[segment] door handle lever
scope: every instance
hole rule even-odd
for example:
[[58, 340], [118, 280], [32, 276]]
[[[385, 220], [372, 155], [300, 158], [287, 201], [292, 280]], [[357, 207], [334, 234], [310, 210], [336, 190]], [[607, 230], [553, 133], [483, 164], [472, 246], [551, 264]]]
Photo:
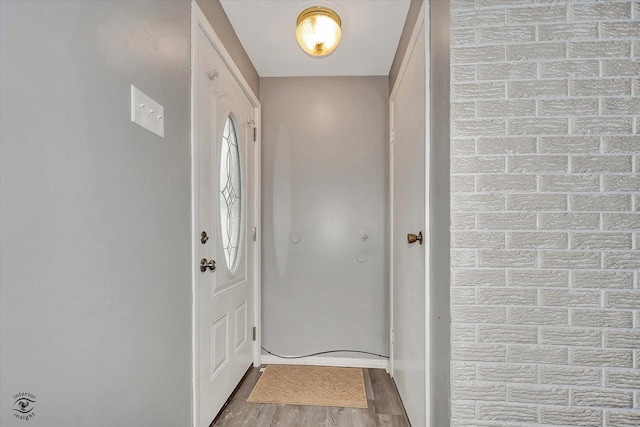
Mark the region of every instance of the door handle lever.
[[200, 264], [200, 271], [204, 273], [207, 269], [207, 268], [212, 272], [216, 270], [216, 264], [215, 260], [209, 260], [209, 262], [206, 258], [202, 258]]
[[408, 243], [411, 244], [415, 243], [417, 240], [421, 246], [423, 243], [423, 236], [421, 231], [417, 234], [419, 235], [409, 233], [407, 236]]

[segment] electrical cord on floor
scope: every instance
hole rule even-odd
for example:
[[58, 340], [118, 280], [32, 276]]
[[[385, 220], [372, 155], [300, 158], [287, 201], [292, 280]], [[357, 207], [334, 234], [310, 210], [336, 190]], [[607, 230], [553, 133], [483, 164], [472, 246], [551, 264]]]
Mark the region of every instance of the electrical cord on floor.
[[261, 347], [264, 351], [271, 355], [279, 358], [288, 359], [297, 359], [325, 354], [342, 352], [355, 353], [366, 354], [388, 359], [390, 357], [383, 355], [379, 354], [365, 351], [355, 350], [332, 350], [313, 353], [305, 355], [297, 356], [284, 356], [273, 353], [268, 350], [264, 347]]

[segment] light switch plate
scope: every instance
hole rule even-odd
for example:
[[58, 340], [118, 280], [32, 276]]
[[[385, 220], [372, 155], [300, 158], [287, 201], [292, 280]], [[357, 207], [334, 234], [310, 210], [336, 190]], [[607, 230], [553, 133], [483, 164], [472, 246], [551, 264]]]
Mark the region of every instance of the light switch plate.
[[164, 138], [164, 107], [138, 89], [135, 86], [131, 85], [131, 121], [159, 136]]

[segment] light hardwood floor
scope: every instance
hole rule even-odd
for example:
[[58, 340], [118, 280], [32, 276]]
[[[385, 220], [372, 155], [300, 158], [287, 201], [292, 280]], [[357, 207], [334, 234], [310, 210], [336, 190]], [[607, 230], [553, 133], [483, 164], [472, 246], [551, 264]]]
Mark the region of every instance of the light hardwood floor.
[[363, 369], [366, 393], [368, 402], [368, 409], [272, 404], [258, 404], [245, 402], [260, 376], [259, 368], [252, 368], [235, 394], [214, 425], [218, 427], [266, 427], [275, 426], [290, 427], [307, 426], [372, 427], [377, 426], [406, 427], [411, 425], [407, 419], [399, 396], [392, 380], [383, 369]]

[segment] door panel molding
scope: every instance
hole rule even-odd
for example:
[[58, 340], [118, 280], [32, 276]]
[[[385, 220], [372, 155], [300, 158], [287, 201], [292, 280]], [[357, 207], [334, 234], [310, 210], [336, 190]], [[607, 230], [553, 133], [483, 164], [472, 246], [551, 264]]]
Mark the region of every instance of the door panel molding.
[[240, 287], [248, 284], [248, 280], [244, 280], [233, 283], [232, 283], [227, 286], [218, 289], [216, 288], [212, 288], [211, 299], [216, 298], [234, 290]]
[[[247, 299], [234, 308], [234, 352], [237, 352], [242, 345], [247, 341], [247, 329], [246, 325], [247, 321]], [[242, 328], [238, 327], [240, 323], [244, 326]]]
[[[220, 371], [226, 365], [229, 358], [229, 329], [228, 314], [226, 313], [211, 323], [211, 351], [209, 365], [210, 363], [210, 382], [214, 379]], [[219, 350], [219, 346], [221, 340], [224, 346], [221, 352]], [[219, 338], [218, 331], [222, 329], [223, 336]], [[221, 359], [217, 356], [223, 356]]]

